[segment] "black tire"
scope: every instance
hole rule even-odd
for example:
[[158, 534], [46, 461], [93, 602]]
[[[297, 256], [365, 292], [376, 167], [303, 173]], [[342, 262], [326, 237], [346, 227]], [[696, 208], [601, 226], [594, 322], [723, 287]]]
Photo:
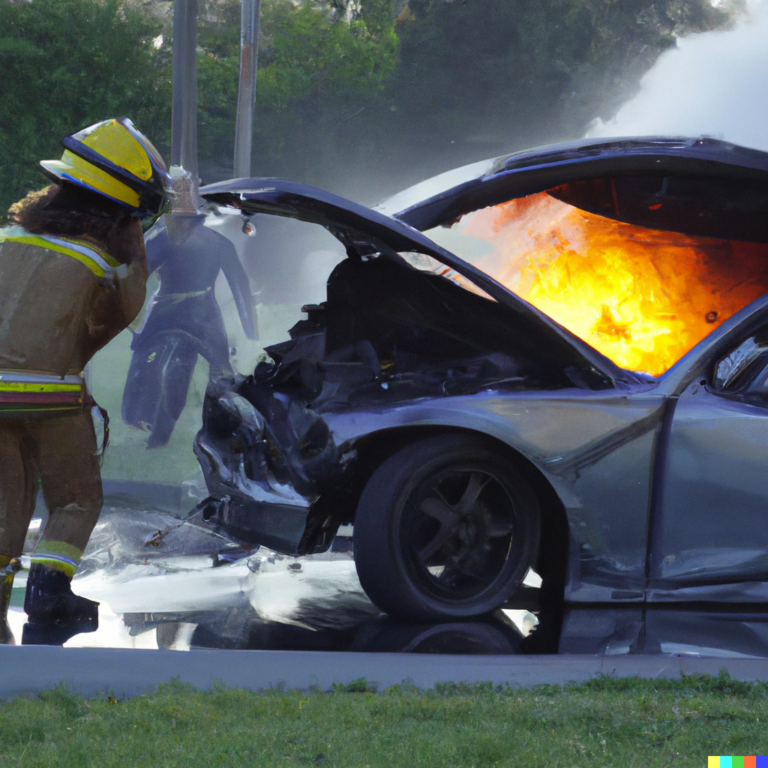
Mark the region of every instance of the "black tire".
[[358, 576], [371, 601], [391, 616], [408, 621], [443, 621], [475, 617], [496, 609], [519, 587], [529, 568], [535, 563], [540, 539], [540, 512], [537, 496], [529, 481], [509, 459], [480, 438], [465, 435], [451, 434], [427, 438], [397, 451], [374, 472], [360, 498], [354, 525], [354, 552]]

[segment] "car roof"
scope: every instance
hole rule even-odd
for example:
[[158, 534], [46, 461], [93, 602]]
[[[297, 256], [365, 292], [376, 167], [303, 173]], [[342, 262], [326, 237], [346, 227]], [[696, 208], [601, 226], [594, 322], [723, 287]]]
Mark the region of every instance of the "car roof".
[[[650, 137], [585, 139], [550, 145], [518, 152], [456, 169], [403, 191], [376, 207], [422, 231], [450, 222], [471, 211], [542, 191], [567, 183], [596, 177], [647, 174], [680, 176], [754, 185], [768, 189], [768, 153], [707, 137]], [[432, 194], [416, 200], [420, 192]]]

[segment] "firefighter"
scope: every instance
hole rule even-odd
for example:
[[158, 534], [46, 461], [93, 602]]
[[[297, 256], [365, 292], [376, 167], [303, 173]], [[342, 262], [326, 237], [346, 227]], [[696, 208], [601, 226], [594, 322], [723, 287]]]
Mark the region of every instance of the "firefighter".
[[163, 203], [168, 176], [161, 156], [126, 117], [99, 122], [65, 139], [62, 159], [40, 163], [54, 183], [14, 204], [7, 215], [12, 225], [0, 231], [0, 643], [15, 642], [6, 620], [12, 583], [40, 486], [50, 515], [31, 561], [24, 606], [28, 618], [21, 642], [61, 644], [77, 633], [98, 628], [98, 603], [73, 594], [70, 584], [103, 505], [97, 441], [91, 411], [95, 404], [86, 389], [82, 371], [94, 354], [131, 323], [143, 305], [148, 274], [140, 218], [157, 214]]

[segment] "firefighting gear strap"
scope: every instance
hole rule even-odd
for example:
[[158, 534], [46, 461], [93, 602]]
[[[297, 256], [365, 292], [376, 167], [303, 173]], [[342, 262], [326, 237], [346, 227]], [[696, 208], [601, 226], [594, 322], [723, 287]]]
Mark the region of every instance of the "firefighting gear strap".
[[7, 242], [15, 242], [32, 245], [71, 257], [89, 268], [98, 278], [113, 277], [120, 266], [119, 262], [107, 254], [91, 246], [78, 241], [46, 235], [33, 235], [17, 227], [12, 231], [0, 232], [0, 243]]
[[27, 374], [16, 371], [0, 371], [0, 413], [27, 414], [52, 411], [61, 412], [82, 412], [85, 390], [83, 377], [78, 375], [60, 376], [45, 374]]
[[63, 572], [71, 579], [79, 566], [82, 555], [82, 551], [71, 545], [63, 542], [41, 540], [31, 558], [31, 565], [41, 565], [51, 569]]
[[202, 290], [184, 293], [170, 293], [158, 295], [154, 297], [153, 303], [156, 304], [167, 302], [173, 305], [179, 304], [184, 301], [191, 298], [196, 298], [204, 295], [213, 290], [213, 286], [209, 286], [208, 288]]

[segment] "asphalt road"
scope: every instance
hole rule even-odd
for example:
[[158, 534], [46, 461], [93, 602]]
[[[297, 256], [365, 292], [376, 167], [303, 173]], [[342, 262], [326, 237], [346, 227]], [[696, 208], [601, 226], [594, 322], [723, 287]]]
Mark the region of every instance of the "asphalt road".
[[677, 678], [684, 674], [703, 673], [717, 675], [724, 667], [733, 678], [747, 681], [768, 680], [768, 660], [737, 658], [708, 658], [649, 656], [476, 656], [268, 651], [193, 650], [189, 652], [95, 648], [66, 648], [42, 646], [0, 646], [0, 697], [4, 698], [49, 689], [63, 682], [73, 691], [85, 696], [112, 695], [123, 698], [145, 693], [174, 678], [204, 690], [218, 683], [237, 688], [261, 690], [283, 686], [288, 689], [306, 690], [314, 686], [326, 691], [335, 683], [346, 683], [362, 677], [375, 682], [380, 689], [407, 681], [421, 688], [428, 688], [439, 682], [484, 681], [521, 687], [586, 681], [599, 675]]

